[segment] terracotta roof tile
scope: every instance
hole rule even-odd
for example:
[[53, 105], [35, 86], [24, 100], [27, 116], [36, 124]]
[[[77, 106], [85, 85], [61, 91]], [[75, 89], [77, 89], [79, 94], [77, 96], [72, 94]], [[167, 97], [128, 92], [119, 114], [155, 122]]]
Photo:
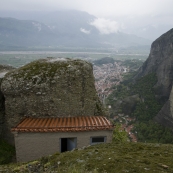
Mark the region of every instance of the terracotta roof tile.
[[14, 132], [16, 131], [19, 132], [64, 132], [84, 131], [97, 130], [103, 130], [107, 129], [108, 130], [112, 130], [114, 126], [113, 126], [111, 122], [104, 117], [102, 116], [83, 116], [79, 117], [67, 117], [41, 118], [34, 118], [28, 117], [24, 119], [15, 127], [10, 130]]

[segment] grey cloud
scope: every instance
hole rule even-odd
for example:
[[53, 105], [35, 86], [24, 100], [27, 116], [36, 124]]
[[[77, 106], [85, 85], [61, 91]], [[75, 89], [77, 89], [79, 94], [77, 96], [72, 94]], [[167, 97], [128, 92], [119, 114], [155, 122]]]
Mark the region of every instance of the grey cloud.
[[[101, 34], [105, 34], [114, 33], [119, 30], [127, 33], [131, 33], [136, 34], [136, 29], [140, 30], [146, 28], [150, 25], [157, 26], [159, 27], [165, 25], [165, 29], [160, 31], [158, 35], [169, 29], [173, 26], [173, 9], [172, 11], [173, 4], [173, 0], [86, 0], [42, 0], [1, 0], [0, 11], [1, 15], [3, 10], [12, 11], [32, 11], [32, 14], [34, 14], [34, 11], [39, 11], [43, 12], [45, 11], [49, 12], [64, 9], [69, 9], [85, 11], [97, 17], [98, 19], [92, 22], [91, 25], [97, 28]], [[84, 28], [79, 28], [81, 32], [86, 33], [84, 34], [90, 33]]]
[[99, 17], [101, 16], [122, 15], [133, 15], [158, 14], [162, 14], [170, 12], [172, 12], [173, 2], [172, 0], [122, 0], [89, 0], [57, 0], [12, 0], [1, 0], [1, 3], [0, 10], [39, 10], [48, 10], [46, 11], [61, 9], [74, 9], [79, 10], [86, 11], [90, 13]]

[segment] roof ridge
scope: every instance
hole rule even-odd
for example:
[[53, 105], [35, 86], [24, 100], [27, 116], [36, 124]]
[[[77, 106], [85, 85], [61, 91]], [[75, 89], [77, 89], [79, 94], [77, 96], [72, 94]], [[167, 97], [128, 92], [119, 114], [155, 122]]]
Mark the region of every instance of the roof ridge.
[[[11, 129], [12, 132], [16, 131], [25, 132], [34, 132], [39, 131], [37, 132], [60, 131], [82, 131], [95, 130], [112, 129], [114, 126], [106, 117], [102, 116], [78, 116], [74, 117], [42, 117], [44, 118], [37, 117], [39, 118], [35, 117], [34, 118], [28, 117], [24, 118], [17, 126]], [[32, 118], [32, 124], [31, 121], [30, 121]]]

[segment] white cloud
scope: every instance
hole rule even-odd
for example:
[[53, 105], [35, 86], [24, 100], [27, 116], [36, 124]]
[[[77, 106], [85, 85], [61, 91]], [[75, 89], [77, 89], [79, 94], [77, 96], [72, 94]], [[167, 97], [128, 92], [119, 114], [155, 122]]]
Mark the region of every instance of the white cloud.
[[80, 31], [86, 34], [90, 34], [90, 30], [87, 30], [83, 28], [80, 28]]
[[120, 28], [119, 24], [115, 21], [108, 19], [100, 18], [95, 19], [92, 23], [91, 21], [90, 25], [94, 26], [98, 29], [101, 34], [106, 34], [117, 33], [117, 32]]

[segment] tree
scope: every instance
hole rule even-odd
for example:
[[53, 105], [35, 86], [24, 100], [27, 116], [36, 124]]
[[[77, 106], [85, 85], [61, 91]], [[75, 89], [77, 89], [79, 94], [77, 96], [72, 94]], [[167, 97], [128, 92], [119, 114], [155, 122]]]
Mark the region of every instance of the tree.
[[128, 135], [126, 131], [121, 128], [123, 127], [119, 124], [117, 124], [116, 123], [115, 128], [113, 132], [113, 140], [111, 141], [116, 142], [127, 142], [128, 140]]

